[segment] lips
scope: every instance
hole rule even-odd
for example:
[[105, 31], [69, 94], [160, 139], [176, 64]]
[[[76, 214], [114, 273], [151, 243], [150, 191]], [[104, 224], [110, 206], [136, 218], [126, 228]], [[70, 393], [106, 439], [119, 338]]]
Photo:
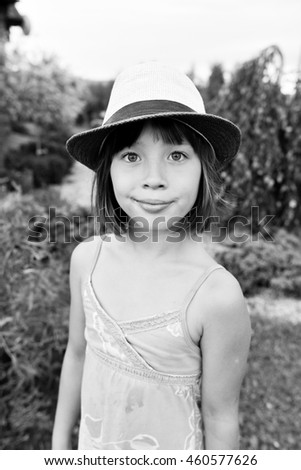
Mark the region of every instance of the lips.
[[137, 203], [146, 211], [152, 213], [156, 213], [161, 211], [167, 208], [173, 201], [164, 201], [156, 199], [142, 199], [144, 200], [132, 199]]
[[144, 204], [157, 205], [167, 205], [171, 203], [171, 201], [165, 201], [154, 199], [145, 199], [141, 200], [135, 199], [136, 202], [139, 202]]

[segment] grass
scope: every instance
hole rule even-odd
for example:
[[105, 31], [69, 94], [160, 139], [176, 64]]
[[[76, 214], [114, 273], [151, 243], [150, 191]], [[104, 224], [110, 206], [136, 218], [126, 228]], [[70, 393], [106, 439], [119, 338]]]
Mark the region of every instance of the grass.
[[259, 298], [248, 299], [253, 331], [251, 345], [248, 370], [243, 385], [241, 396], [241, 449], [301, 449], [300, 437], [301, 433], [301, 353], [300, 349], [301, 327], [301, 319], [300, 302], [294, 301], [299, 314], [299, 323], [290, 319], [270, 317], [266, 315], [264, 305]]
[[[59, 212], [68, 215], [71, 209], [59, 199], [55, 191], [37, 191], [32, 195], [19, 197], [12, 196], [3, 201], [2, 207], [1, 242], [0, 249], [3, 261], [0, 327], [0, 390], [1, 398], [0, 421], [1, 449], [49, 449], [58, 388], [60, 368], [67, 339], [69, 295], [68, 286], [69, 256], [76, 243], [66, 244], [59, 233], [58, 243], [52, 245], [46, 242], [38, 245], [26, 242], [26, 228], [28, 220], [32, 215], [47, 213], [48, 207], [57, 207]], [[300, 299], [279, 296], [274, 289], [248, 298], [253, 330], [248, 372], [244, 381], [241, 396], [241, 449], [300, 449], [301, 423], [301, 353], [300, 348], [301, 326]], [[78, 230], [76, 226], [71, 226], [71, 230]]]

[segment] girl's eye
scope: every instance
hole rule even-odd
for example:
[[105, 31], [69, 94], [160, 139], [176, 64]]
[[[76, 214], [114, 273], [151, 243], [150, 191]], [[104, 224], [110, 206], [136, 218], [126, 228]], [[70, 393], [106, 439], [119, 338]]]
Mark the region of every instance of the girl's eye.
[[186, 155], [180, 152], [174, 152], [172, 153], [171, 153], [169, 157], [171, 157], [173, 161], [182, 161], [187, 158]]
[[128, 162], [130, 163], [134, 163], [138, 161], [139, 158], [140, 160], [140, 158], [136, 153], [132, 152], [130, 152], [126, 153], [126, 154], [122, 156], [122, 160], [123, 159]]

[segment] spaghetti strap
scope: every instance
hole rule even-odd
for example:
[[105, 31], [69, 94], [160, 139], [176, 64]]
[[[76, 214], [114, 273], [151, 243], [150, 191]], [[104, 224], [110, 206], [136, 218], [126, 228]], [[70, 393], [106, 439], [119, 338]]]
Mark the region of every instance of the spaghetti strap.
[[92, 268], [89, 275], [89, 281], [91, 282], [93, 272], [94, 272], [97, 262], [99, 258], [100, 253], [103, 241], [101, 237], [99, 237], [99, 242], [97, 248], [95, 252], [95, 255], [93, 259]]
[[184, 312], [186, 312], [189, 305], [197, 292], [201, 286], [209, 276], [212, 272], [218, 269], [226, 269], [221, 265], [217, 264], [210, 267], [198, 278], [196, 282], [193, 286], [189, 291], [184, 301]]

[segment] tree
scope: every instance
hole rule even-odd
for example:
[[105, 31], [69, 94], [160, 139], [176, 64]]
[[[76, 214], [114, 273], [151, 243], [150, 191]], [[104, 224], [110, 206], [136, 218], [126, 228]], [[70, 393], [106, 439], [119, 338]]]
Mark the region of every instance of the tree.
[[20, 50], [15, 50], [8, 56], [7, 65], [7, 84], [5, 96], [10, 118], [12, 125], [19, 125], [27, 122], [34, 123], [40, 131], [40, 138], [43, 140], [49, 138], [49, 134], [53, 134], [61, 136], [64, 138], [69, 135], [76, 116], [83, 106], [83, 91], [79, 85], [79, 82], [62, 68], [55, 57], [47, 57], [42, 55], [33, 60], [28, 57]]
[[100, 118], [100, 113], [106, 109], [113, 84], [113, 81], [99, 82], [101, 81], [86, 81], [85, 84], [85, 97], [84, 95], [85, 104], [82, 110], [77, 119], [78, 122], [86, 122], [90, 124], [92, 120]]
[[[301, 223], [296, 217], [297, 208], [300, 203], [300, 171], [296, 171], [296, 165], [300, 165], [300, 142], [297, 129], [300, 128], [300, 97], [296, 95], [292, 100], [282, 93], [280, 83], [283, 59], [281, 52], [277, 46], [272, 46], [263, 51], [258, 57], [241, 65], [233, 74], [229, 84], [223, 88], [218, 100], [212, 100], [209, 111], [223, 116], [238, 124], [242, 131], [243, 140], [241, 148], [237, 158], [222, 174], [225, 182], [226, 191], [237, 196], [236, 206], [233, 211], [233, 215], [242, 215], [250, 220], [251, 212], [251, 206], [259, 206], [260, 218], [268, 214], [274, 216], [273, 224], [277, 226], [294, 227]], [[293, 102], [294, 110], [289, 111]]]
[[[28, 19], [20, 14], [16, 8], [15, 4], [19, 0], [1, 0], [0, 3], [0, 90], [6, 90], [5, 73], [5, 58], [6, 60], [5, 45], [9, 38], [9, 33], [12, 26], [16, 27], [21, 27], [25, 35], [29, 34], [30, 27]], [[8, 136], [10, 132], [9, 119], [7, 113], [7, 109], [4, 104], [5, 100], [1, 92], [0, 99], [0, 170], [1, 172], [5, 153], [7, 149]]]
[[207, 89], [206, 88], [208, 102], [217, 99], [219, 93], [225, 83], [224, 74], [223, 69], [221, 64], [217, 64], [212, 67], [208, 82]]

